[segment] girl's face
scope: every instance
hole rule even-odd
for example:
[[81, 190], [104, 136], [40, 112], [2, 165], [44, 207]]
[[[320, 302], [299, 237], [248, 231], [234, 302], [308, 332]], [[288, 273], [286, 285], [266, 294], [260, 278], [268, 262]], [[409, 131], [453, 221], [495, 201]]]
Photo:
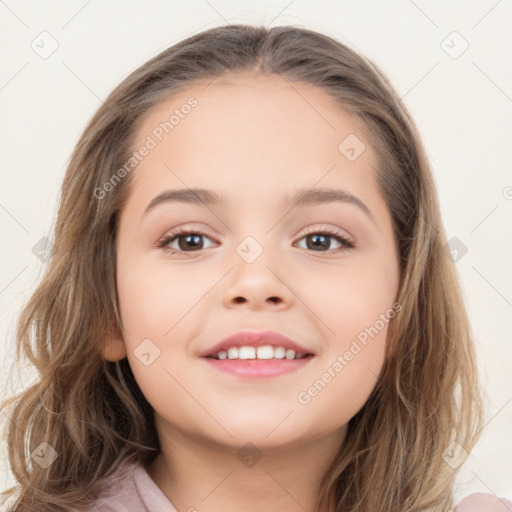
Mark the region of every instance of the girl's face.
[[[348, 421], [363, 407], [373, 389], [384, 361], [386, 337], [389, 322], [398, 309], [395, 302], [399, 281], [399, 260], [390, 215], [375, 181], [376, 156], [363, 124], [337, 107], [322, 90], [303, 84], [289, 83], [275, 75], [262, 77], [222, 78], [195, 84], [151, 110], [142, 122], [134, 149], [138, 163], [134, 173], [131, 193], [121, 213], [118, 240], [117, 280], [121, 313], [125, 326], [122, 339], [113, 338], [104, 350], [104, 357], [113, 361], [127, 356], [138, 384], [154, 410], [159, 434], [178, 432], [190, 438], [239, 447], [250, 441], [260, 448], [301, 443], [329, 434], [343, 437]], [[273, 330], [285, 335], [315, 354], [305, 364], [288, 373], [270, 377], [247, 377], [220, 371], [199, 355], [227, 336], [243, 330]], [[147, 211], [148, 205], [164, 192], [202, 188], [221, 197], [222, 202], [161, 200]], [[299, 192], [321, 190], [345, 191], [364, 204], [336, 199], [292, 205], [292, 198]], [[159, 248], [159, 241], [181, 229], [196, 236], [180, 236]], [[335, 237], [347, 238], [351, 247]]]

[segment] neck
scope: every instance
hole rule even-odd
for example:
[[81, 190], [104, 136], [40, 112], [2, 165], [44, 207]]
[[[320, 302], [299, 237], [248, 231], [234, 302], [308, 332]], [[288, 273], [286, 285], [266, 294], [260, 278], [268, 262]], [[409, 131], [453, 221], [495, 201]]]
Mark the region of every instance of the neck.
[[165, 432], [159, 432], [161, 452], [146, 469], [151, 477], [178, 511], [225, 512], [259, 512], [263, 509], [267, 512], [319, 512], [316, 507], [321, 480], [334, 458], [346, 432], [346, 426], [309, 442], [297, 442], [286, 447], [257, 447], [250, 443], [241, 443], [239, 447], [217, 444], [211, 440], [193, 438], [176, 430], [170, 431], [167, 423]]

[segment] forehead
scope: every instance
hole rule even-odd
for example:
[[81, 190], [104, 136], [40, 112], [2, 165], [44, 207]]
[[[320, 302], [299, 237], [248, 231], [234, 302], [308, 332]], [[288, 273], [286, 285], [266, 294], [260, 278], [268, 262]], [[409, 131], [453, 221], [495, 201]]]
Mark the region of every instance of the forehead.
[[[299, 188], [340, 186], [353, 191], [366, 189], [365, 194], [377, 193], [374, 174], [377, 163], [374, 151], [370, 144], [365, 124], [356, 116], [339, 107], [324, 90], [309, 84], [288, 81], [278, 75], [254, 75], [246, 74], [232, 74], [192, 83], [151, 108], [139, 123], [134, 149], [141, 148], [150, 138], [154, 146], [135, 168], [134, 184], [137, 194], [147, 196], [164, 187], [183, 188], [196, 186], [225, 191], [225, 195], [250, 196], [261, 199], [262, 195], [277, 192], [289, 195]], [[357, 155], [346, 153], [351, 146], [355, 149]]]
[[[287, 145], [294, 141], [301, 141], [313, 135], [323, 136], [326, 145], [331, 145], [340, 137], [355, 132], [362, 138], [366, 138], [367, 128], [361, 119], [340, 107], [324, 89], [302, 82], [292, 82], [274, 74], [263, 75], [243, 74], [231, 74], [213, 79], [194, 81], [152, 107], [139, 121], [136, 145], [142, 144], [146, 135], [153, 134], [158, 139], [175, 139], [176, 145], [192, 135], [187, 128], [192, 124], [196, 143], [201, 138], [202, 144], [225, 142], [222, 138], [228, 135], [238, 141], [247, 140], [249, 134], [254, 141], [253, 147], [260, 141], [268, 143], [270, 138], [275, 138], [275, 145]], [[171, 119], [172, 126], [165, 130], [163, 125]], [[187, 105], [193, 100], [195, 105], [192, 109]], [[308, 145], [301, 150], [306, 151], [312, 145]]]

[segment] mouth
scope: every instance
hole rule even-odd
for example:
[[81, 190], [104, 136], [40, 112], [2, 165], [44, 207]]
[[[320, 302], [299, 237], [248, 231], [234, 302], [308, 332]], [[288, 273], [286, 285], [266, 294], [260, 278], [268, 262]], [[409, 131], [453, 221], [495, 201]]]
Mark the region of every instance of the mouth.
[[202, 358], [210, 367], [218, 371], [240, 377], [262, 378], [275, 377], [297, 371], [303, 368], [310, 363], [314, 356], [310, 355], [302, 358], [290, 360], [260, 360], [256, 359], [250, 360], [228, 360], [230, 359], [221, 360], [210, 357]]
[[258, 360], [262, 361], [277, 360], [292, 360], [305, 358], [314, 356], [313, 354], [279, 346], [263, 345], [258, 347], [252, 346], [234, 346], [227, 349], [224, 349], [205, 357], [218, 360]]
[[[254, 358], [263, 359], [267, 359], [274, 358], [279, 359], [288, 358], [292, 359], [298, 354], [307, 355], [313, 351], [306, 348], [281, 333], [274, 331], [252, 331], [246, 330], [228, 336], [199, 354], [200, 357], [216, 356], [220, 359], [232, 359], [236, 358], [245, 359], [250, 359]], [[254, 348], [256, 353], [251, 353]]]
[[307, 365], [313, 358], [315, 354], [298, 343], [280, 333], [266, 330], [268, 331], [245, 331], [234, 334], [225, 338], [200, 354], [199, 357], [207, 363], [209, 367], [219, 371], [245, 377], [267, 377], [276, 376], [295, 371]]

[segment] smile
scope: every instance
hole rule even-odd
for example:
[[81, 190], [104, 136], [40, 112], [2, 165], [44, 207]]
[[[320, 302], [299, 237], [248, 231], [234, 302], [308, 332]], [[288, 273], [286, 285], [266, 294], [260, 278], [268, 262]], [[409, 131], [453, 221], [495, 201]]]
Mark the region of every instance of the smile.
[[[256, 378], [274, 377], [296, 371], [308, 365], [314, 357], [312, 354], [298, 356], [290, 353], [288, 358], [272, 358], [268, 357], [264, 358], [257, 358], [251, 353], [244, 354], [243, 350], [235, 357], [230, 358], [223, 355], [221, 359], [213, 356], [200, 358], [210, 367], [218, 371], [241, 377], [258, 377]], [[254, 347], [246, 347], [251, 348], [254, 352]], [[269, 356], [269, 351], [265, 355]], [[247, 355], [253, 357], [243, 357]]]

